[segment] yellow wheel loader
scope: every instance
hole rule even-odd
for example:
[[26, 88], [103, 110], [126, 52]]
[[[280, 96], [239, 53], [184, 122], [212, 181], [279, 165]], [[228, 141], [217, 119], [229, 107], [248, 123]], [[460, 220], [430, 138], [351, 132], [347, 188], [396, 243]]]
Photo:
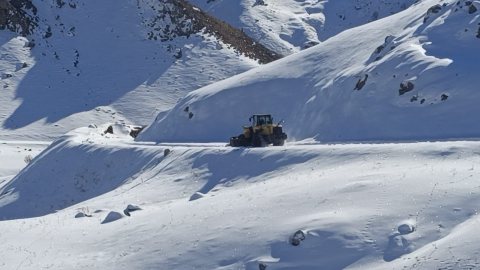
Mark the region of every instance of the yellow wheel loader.
[[244, 132], [237, 137], [230, 137], [230, 146], [234, 147], [247, 146], [266, 146], [272, 144], [275, 146], [282, 146], [287, 138], [287, 134], [283, 132], [283, 128], [281, 124], [283, 120], [277, 124], [273, 124], [273, 119], [270, 114], [256, 114], [250, 117], [249, 121], [253, 122], [252, 126], [243, 126]]

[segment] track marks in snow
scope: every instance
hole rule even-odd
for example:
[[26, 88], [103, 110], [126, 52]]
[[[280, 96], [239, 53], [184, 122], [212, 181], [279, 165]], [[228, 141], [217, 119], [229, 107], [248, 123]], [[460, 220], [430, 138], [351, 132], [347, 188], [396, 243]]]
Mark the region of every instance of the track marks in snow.
[[382, 186], [381, 191], [381, 195], [379, 199], [377, 199], [377, 202], [374, 215], [367, 219], [367, 221], [361, 233], [362, 234], [364, 238], [364, 242], [370, 246], [374, 250], [379, 254], [383, 254], [383, 252], [381, 248], [380, 248], [374, 235], [375, 231], [373, 230], [372, 225], [381, 213], [382, 210], [386, 200], [386, 190], [385, 185], [388, 183], [383, 183], [381, 182], [377, 184]]

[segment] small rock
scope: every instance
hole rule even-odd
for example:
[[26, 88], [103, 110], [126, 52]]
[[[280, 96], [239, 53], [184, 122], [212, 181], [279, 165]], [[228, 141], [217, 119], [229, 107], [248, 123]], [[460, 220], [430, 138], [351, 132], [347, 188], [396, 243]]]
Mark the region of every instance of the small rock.
[[24, 68], [28, 67], [28, 64], [24, 62], [22, 65], [22, 68]]
[[191, 112], [189, 114], [189, 119], [191, 119], [192, 118], [194, 114]]
[[297, 246], [301, 243], [300, 242], [306, 239], [306, 235], [305, 234], [302, 230], [298, 230], [294, 235], [291, 242], [293, 244], [291, 245]]
[[414, 95], [414, 97], [413, 95], [410, 101], [413, 102], [418, 100], [418, 95]]
[[361, 90], [364, 86], [366, 83], [368, 78], [368, 74], [366, 74], [363, 79], [364, 80], [360, 79], [359, 79], [354, 89], [355, 90]]
[[442, 102], [443, 101], [448, 99], [449, 96], [445, 94], [442, 94], [441, 97]]
[[74, 9], [76, 9], [76, 4], [72, 2], [68, 4], [70, 5], [69, 6]]
[[184, 110], [184, 112], [187, 112], [188, 114], [189, 110], [189, 106], [187, 106]]
[[472, 14], [476, 12], [477, 10], [477, 9], [474, 4], [471, 4], [469, 8], [469, 14]]
[[441, 5], [437, 4], [438, 5], [433, 6], [428, 9], [427, 13], [424, 18], [424, 22], [425, 24], [428, 19], [429, 19], [430, 15], [430, 14], [434, 13], [435, 14], [439, 12], [442, 8]]
[[182, 56], [182, 52], [181, 48], [177, 48], [176, 51], [175, 55], [173, 56], [177, 59], [180, 59]]
[[414, 85], [413, 83], [409, 81], [410, 82], [402, 82], [400, 85], [399, 95], [403, 95], [408, 92], [413, 90], [414, 89]]
[[139, 211], [137, 210], [141, 210], [143, 209], [139, 207], [134, 205], [129, 204], [126, 209], [130, 212]]
[[113, 127], [110, 125], [104, 133], [107, 134], [108, 133], [113, 134]]
[[408, 221], [402, 222], [403, 223], [399, 226], [398, 227], [398, 232], [403, 235], [408, 234], [409, 234], [415, 231], [415, 225], [413, 221], [409, 220]]
[[164, 157], [168, 156], [171, 152], [171, 150], [169, 149], [165, 149], [164, 152]]
[[131, 130], [129, 135], [134, 138], [136, 138], [145, 127], [143, 126], [141, 127], [133, 127], [132, 130]]
[[75, 217], [76, 218], [91, 217], [93, 216], [88, 214], [87, 214], [80, 212], [76, 214]]
[[267, 266], [266, 264], [262, 263], [260, 263], [259, 266], [259, 270], [266, 270]]
[[57, 7], [60, 8], [64, 5], [66, 4], [60, 0], [56, 0], [57, 4]]
[[25, 47], [27, 47], [31, 48], [35, 47], [35, 43], [33, 41], [29, 40], [28, 40], [25, 45]]

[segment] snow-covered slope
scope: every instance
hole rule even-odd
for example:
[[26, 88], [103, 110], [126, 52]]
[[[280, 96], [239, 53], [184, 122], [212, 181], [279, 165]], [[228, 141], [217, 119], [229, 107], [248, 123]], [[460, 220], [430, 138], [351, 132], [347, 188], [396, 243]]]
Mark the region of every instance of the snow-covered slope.
[[[101, 124], [112, 121], [141, 124], [149, 124], [159, 112], [169, 109], [188, 92], [258, 66], [257, 61], [240, 55], [229, 45], [221, 42], [207, 31], [199, 33], [188, 25], [189, 19], [166, 14], [161, 10], [150, 6], [148, 0], [102, 1], [34, 1], [38, 22], [31, 35], [25, 38], [6, 30], [0, 32], [0, 73], [2, 77], [0, 81], [0, 140], [52, 140], [72, 129], [90, 124]], [[27, 47], [28, 39], [33, 41], [34, 47]], [[164, 4], [172, 13], [174, 8]], [[157, 31], [159, 27], [165, 31], [161, 33]], [[162, 42], [161, 38], [169, 39]]]
[[[101, 136], [102, 128], [84, 128], [68, 134], [40, 155], [0, 192], [0, 223], [0, 265], [7, 269], [96, 269], [240, 269], [257, 270], [262, 262], [270, 269], [464, 269], [478, 267], [478, 206], [480, 199], [477, 182], [480, 144], [476, 142], [465, 142], [363, 145], [316, 145], [308, 141], [287, 146], [251, 149], [226, 147], [221, 144], [162, 144], [134, 143], [122, 134], [122, 127], [117, 125], [114, 129], [118, 135]], [[291, 238], [300, 229], [307, 235], [299, 246], [291, 246]], [[124, 212], [130, 203], [141, 210]]]
[[[480, 1], [422, 1], [405, 11], [381, 20], [343, 32], [319, 45], [283, 59], [192, 92], [183, 99], [164, 117], [160, 117], [137, 139], [145, 141], [170, 142], [227, 142], [229, 137], [240, 134], [242, 125], [248, 124], [248, 117], [255, 113], [272, 113], [276, 120], [286, 119], [284, 127], [291, 140], [300, 140], [313, 137], [320, 141], [378, 141], [423, 140], [479, 137], [480, 128], [475, 117], [480, 111], [477, 101], [480, 97], [475, 77], [477, 72], [480, 53], [478, 30]], [[185, 111], [187, 106], [194, 116], [190, 119]]]
[[377, 1], [365, 0], [330, 0], [326, 1], [308, 0], [304, 1], [290, 0], [243, 0], [239, 1], [223, 0], [191, 0], [191, 2], [201, 7], [217, 17], [233, 25], [243, 29], [246, 33], [268, 47], [284, 55], [291, 54], [324, 41], [345, 30], [365, 24], [401, 11], [412, 5], [416, 0]]

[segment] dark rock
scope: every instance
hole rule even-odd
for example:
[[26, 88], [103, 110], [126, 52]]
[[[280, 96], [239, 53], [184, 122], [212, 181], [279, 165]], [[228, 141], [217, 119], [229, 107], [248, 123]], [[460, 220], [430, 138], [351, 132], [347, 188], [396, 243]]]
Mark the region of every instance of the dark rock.
[[476, 12], [477, 10], [477, 9], [474, 4], [471, 4], [469, 8], [469, 14], [472, 14]]
[[[185, 0], [162, 0], [163, 9], [155, 10], [159, 13], [156, 18], [143, 20], [145, 25], [153, 29], [147, 34], [147, 38], [152, 40], [169, 41], [176, 37], [190, 37], [190, 35], [197, 33], [209, 34], [213, 35], [224, 44], [228, 44], [239, 53], [245, 56], [259, 61], [259, 63], [264, 64], [280, 59], [282, 56], [268, 49], [238, 29], [223, 21], [216, 18]], [[159, 20], [164, 21], [167, 25], [161, 28], [157, 27]]]
[[[9, 30], [20, 34], [24, 36], [32, 34], [39, 20], [38, 16], [36, 16], [37, 12], [37, 8], [33, 4], [31, 0], [12, 0], [8, 1], [4, 0], [0, 0], [0, 30], [8, 29]], [[33, 12], [26, 12], [26, 10], [30, 10]], [[33, 16], [28, 14], [33, 13]]]
[[76, 9], [76, 4], [72, 2], [68, 4], [70, 5], [69, 6], [74, 9]]
[[173, 56], [177, 59], [180, 59], [182, 56], [182, 52], [181, 48], [177, 48], [176, 51], [175, 55]]
[[184, 112], [187, 112], [188, 114], [189, 110], [189, 106], [187, 106], [184, 110]]
[[29, 39], [25, 46], [26, 47], [30, 48], [34, 48], [35, 46], [35, 45], [34, 41], [30, 40]]
[[363, 79], [364, 80], [360, 79], [359, 79], [354, 89], [355, 90], [361, 90], [364, 86], [366, 83], [368, 78], [368, 74], [366, 74]]
[[266, 264], [262, 263], [260, 263], [259, 266], [259, 270], [266, 270], [267, 266]]
[[309, 41], [304, 44], [304, 49], [307, 49], [311, 47], [315, 46], [319, 44], [319, 42], [313, 41]]
[[62, 8], [63, 6], [64, 4], [65, 6], [65, 2], [64, 2], [60, 0], [56, 0], [57, 6], [58, 8]]
[[165, 149], [164, 152], [164, 157], [168, 156], [171, 152], [171, 150], [169, 149]]
[[291, 240], [292, 245], [297, 246], [301, 243], [300, 242], [306, 239], [306, 235], [305, 234], [302, 230], [298, 230], [294, 235], [292, 238], [292, 242]]
[[22, 68], [24, 68], [28, 67], [28, 64], [24, 62], [22, 65]]
[[414, 97], [413, 95], [410, 101], [413, 102], [418, 100], [418, 95], [414, 95]]
[[194, 114], [191, 112], [189, 114], [189, 119], [191, 119], [192, 118]]
[[141, 126], [143, 127], [133, 127], [129, 134], [131, 136], [134, 138], [136, 138], [145, 127], [146, 126]]
[[427, 100], [424, 99], [423, 98], [420, 102], [420, 104], [422, 104]]
[[108, 133], [113, 134], [113, 127], [110, 125], [104, 133], [107, 134]]
[[429, 19], [431, 14], [433, 13], [434, 14], [438, 13], [442, 8], [442, 6], [438, 4], [437, 5], [430, 7], [427, 12], [424, 18], [424, 22], [425, 24], [428, 19]]
[[410, 82], [403, 82], [400, 84], [399, 95], [403, 95], [408, 92], [413, 90], [414, 89], [414, 85], [413, 83], [409, 81]]
[[442, 94], [441, 97], [442, 102], [443, 101], [448, 99], [449, 96], [445, 94]]
[[[384, 50], [395, 38], [394, 36], [387, 36], [384, 41], [384, 44], [380, 45], [382, 46], [377, 47], [375, 51], [374, 52], [371, 57], [373, 57], [376, 59], [373, 61], [377, 61], [379, 60], [384, 56], [382, 55], [381, 55]], [[393, 50], [395, 47], [396, 46], [391, 46], [391, 50]]]

